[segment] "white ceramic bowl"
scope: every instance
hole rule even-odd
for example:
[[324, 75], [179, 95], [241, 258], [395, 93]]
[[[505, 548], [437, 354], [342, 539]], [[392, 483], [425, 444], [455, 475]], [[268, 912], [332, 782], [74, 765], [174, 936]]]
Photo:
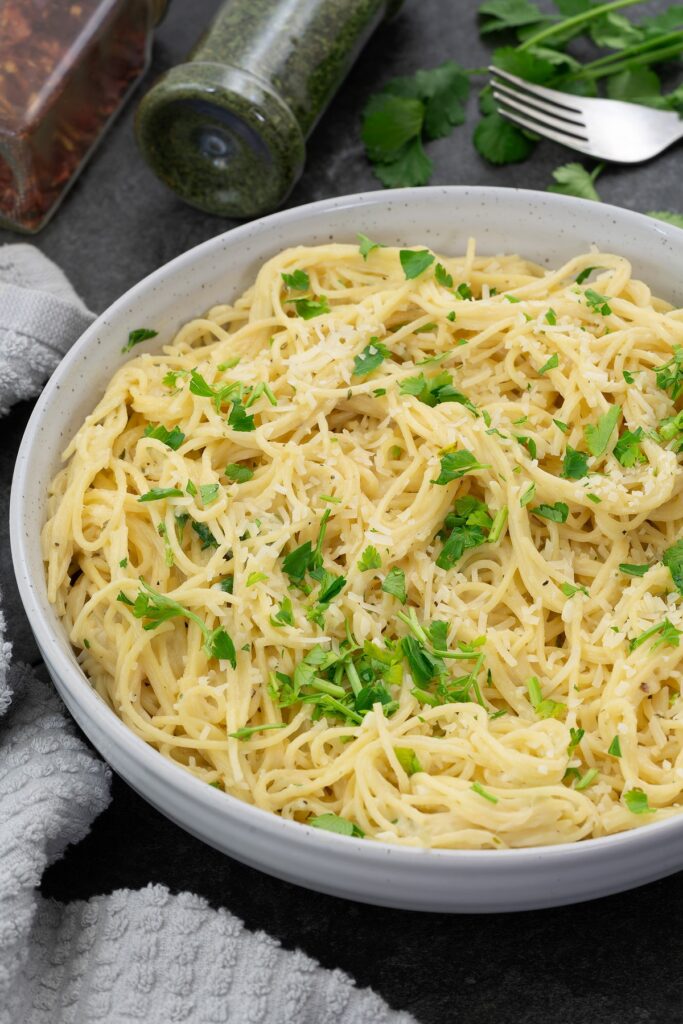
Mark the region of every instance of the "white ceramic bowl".
[[252, 222], [210, 240], [185, 253], [140, 282], [99, 317], [61, 363], [37, 403], [19, 451], [11, 496], [11, 532], [14, 566], [27, 616], [58, 692], [82, 729], [114, 769], [142, 796], [180, 826], [229, 855], [276, 876], [330, 894], [393, 907], [439, 911], [484, 912], [538, 908], [591, 899], [651, 881], [683, 868], [683, 816], [628, 832], [572, 845], [505, 851], [423, 851], [335, 835], [281, 819], [214, 790], [163, 757], [131, 732], [92, 690], [75, 659], [63, 629], [47, 601], [39, 537], [45, 514], [47, 485], [58, 467], [60, 453], [100, 396], [114, 371], [128, 358], [120, 351], [130, 329], [153, 324], [160, 336], [135, 351], [151, 350], [168, 341], [182, 324], [217, 303], [234, 299], [253, 279], [262, 262], [286, 246], [355, 240], [356, 231], [386, 243], [423, 244], [445, 254], [462, 253], [469, 235], [476, 236], [482, 253], [518, 252], [542, 264], [556, 265], [594, 244], [626, 256], [657, 294], [683, 306], [683, 232], [638, 214], [600, 204], [550, 194], [494, 188], [449, 187], [398, 190], [326, 200]]

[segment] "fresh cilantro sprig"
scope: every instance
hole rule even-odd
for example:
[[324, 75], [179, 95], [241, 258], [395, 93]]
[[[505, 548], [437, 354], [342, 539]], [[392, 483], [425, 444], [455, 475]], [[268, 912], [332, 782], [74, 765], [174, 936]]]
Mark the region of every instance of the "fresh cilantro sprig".
[[116, 599], [128, 607], [136, 618], [143, 620], [143, 630], [151, 630], [174, 617], [183, 617], [195, 623], [204, 635], [204, 649], [208, 656], [221, 660], [228, 660], [234, 669], [236, 665], [236, 651], [231, 637], [222, 626], [211, 630], [199, 615], [168, 596], [155, 591], [141, 578], [139, 591], [133, 602], [122, 590]]

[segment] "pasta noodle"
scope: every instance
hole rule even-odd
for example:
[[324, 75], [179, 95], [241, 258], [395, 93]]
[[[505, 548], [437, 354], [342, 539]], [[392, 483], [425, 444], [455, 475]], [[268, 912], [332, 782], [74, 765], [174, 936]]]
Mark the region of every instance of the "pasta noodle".
[[289, 248], [266, 263], [244, 296], [186, 324], [160, 354], [136, 356], [122, 366], [68, 448], [51, 490], [43, 539], [49, 594], [94, 688], [137, 735], [199, 778], [267, 811], [334, 830], [414, 847], [503, 848], [571, 842], [629, 829], [679, 813], [683, 774], [682, 678], [683, 494], [676, 401], [683, 377], [683, 312], [654, 297], [621, 256], [592, 251], [548, 271], [515, 256], [480, 257], [471, 241], [463, 257], [436, 257], [426, 249], [371, 248], [366, 244]]

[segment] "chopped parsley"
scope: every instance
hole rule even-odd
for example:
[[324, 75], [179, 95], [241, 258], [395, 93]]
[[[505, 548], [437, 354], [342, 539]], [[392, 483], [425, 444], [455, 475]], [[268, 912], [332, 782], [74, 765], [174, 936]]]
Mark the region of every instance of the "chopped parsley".
[[[555, 311], [551, 308], [549, 308], [545, 315], [545, 319], [548, 324], [553, 326], [557, 324], [557, 315]], [[557, 360], [557, 353], [555, 357]], [[556, 363], [553, 365], [557, 365], [557, 361]]]
[[608, 299], [591, 288], [585, 290], [584, 294], [587, 304], [594, 313], [604, 316], [610, 315], [612, 310]]
[[307, 291], [310, 287], [310, 281], [309, 276], [304, 270], [295, 270], [292, 274], [284, 273], [280, 274], [285, 285], [289, 290], [300, 291]]
[[219, 484], [217, 483], [212, 484], [200, 485], [199, 489], [203, 506], [209, 506], [217, 500], [219, 491]]
[[371, 545], [365, 548], [357, 565], [358, 569], [362, 572], [380, 568], [382, 563], [379, 553], [375, 547]]
[[121, 351], [124, 353], [129, 351], [137, 345], [158, 335], [157, 331], [145, 328], [139, 328], [129, 332], [127, 344], [122, 347]]
[[675, 647], [679, 647], [679, 639], [682, 634], [670, 621], [667, 617], [661, 622], [654, 625], [635, 638], [630, 641], [629, 648], [631, 653], [652, 637], [658, 637], [651, 646], [651, 652], [663, 645]]
[[399, 763], [409, 777], [415, 774], [424, 771], [415, 752], [412, 748], [400, 747], [395, 747], [394, 752]]
[[441, 467], [439, 476], [431, 482], [440, 486], [444, 486], [453, 481], [461, 478], [467, 473], [489, 468], [489, 465], [479, 463], [473, 454], [467, 450], [463, 449], [455, 452], [451, 451], [441, 454], [440, 461]]
[[177, 425], [170, 430], [160, 424], [156, 425], [150, 424], [145, 429], [144, 436], [160, 441], [172, 450], [177, 450], [185, 439], [185, 435]]
[[588, 476], [588, 455], [577, 450], [568, 445], [566, 451], [563, 462], [562, 477], [569, 479], [578, 480]]
[[587, 770], [584, 775], [579, 778], [574, 788], [577, 790], [582, 790], [588, 788], [598, 776], [598, 770], [594, 768]]
[[267, 574], [259, 571], [256, 571], [249, 574], [246, 581], [246, 587], [248, 588], [254, 585], [259, 582], [267, 580], [268, 578]]
[[491, 803], [496, 804], [499, 802], [499, 798], [489, 792], [482, 786], [478, 782], [474, 782], [470, 789]]
[[246, 726], [228, 734], [229, 737], [244, 741], [250, 739], [254, 734], [270, 730], [278, 730], [286, 727], [286, 723], [269, 723], [255, 726]]
[[516, 439], [528, 452], [531, 459], [533, 460], [537, 458], [537, 448], [535, 440], [529, 436], [521, 435], [516, 435]]
[[674, 345], [672, 358], [660, 366], [654, 368], [657, 386], [668, 393], [673, 401], [677, 399], [683, 390], [683, 346], [679, 345]]
[[154, 591], [141, 577], [139, 591], [133, 603], [123, 592], [119, 593], [117, 600], [130, 607], [133, 615], [137, 618], [143, 620], [143, 629], [148, 630], [154, 629], [170, 619], [181, 616], [190, 620], [198, 626], [204, 635], [204, 649], [209, 657], [229, 661], [234, 669], [236, 665], [236, 653], [232, 639], [222, 626], [210, 630], [198, 615], [167, 596]]
[[376, 337], [372, 337], [369, 344], [365, 346], [362, 352], [354, 357], [354, 361], [353, 376], [367, 376], [379, 367], [384, 360], [390, 357], [390, 352], [386, 345], [379, 341]]
[[422, 274], [435, 260], [435, 256], [427, 250], [419, 250], [401, 249], [399, 252], [399, 259], [406, 279], [410, 280], [415, 278]]
[[443, 541], [443, 547], [436, 560], [436, 566], [446, 570], [453, 568], [463, 555], [464, 551], [488, 543], [494, 543], [499, 539], [507, 519], [508, 510], [506, 506], [500, 509], [493, 518], [483, 502], [471, 495], [466, 495], [456, 500], [453, 510], [447, 515], [442, 528], [438, 535]]
[[669, 570], [673, 581], [679, 593], [683, 595], [683, 539], [676, 542], [665, 550], [662, 556], [662, 562]]
[[626, 575], [636, 577], [642, 577], [646, 574], [650, 567], [648, 563], [642, 564], [619, 563], [619, 571]]
[[380, 243], [373, 242], [372, 240], [362, 233], [357, 233], [357, 237], [359, 241], [359, 251], [364, 261], [366, 261], [371, 252], [378, 248], [383, 247]]
[[331, 311], [327, 297], [323, 295], [312, 298], [306, 298], [288, 299], [287, 301], [294, 305], [297, 315], [305, 320], [312, 319], [325, 314], [329, 314]]
[[612, 405], [605, 414], [600, 417], [596, 425], [589, 424], [584, 427], [584, 435], [588, 449], [593, 456], [600, 457], [606, 450], [613, 432], [621, 416], [621, 407], [617, 405]]
[[173, 486], [168, 488], [152, 488], [138, 498], [138, 502], [148, 502], [183, 496], [183, 491]]
[[547, 361], [538, 371], [539, 375], [543, 375], [548, 371], [552, 369], [557, 368], [559, 364], [559, 357], [557, 353], [554, 353]]
[[639, 427], [634, 431], [625, 430], [618, 439], [613, 450], [613, 454], [619, 463], [629, 469], [638, 463], [642, 463], [647, 461], [645, 456], [641, 450], [641, 444], [644, 434], [642, 427]]
[[527, 683], [527, 688], [530, 702], [537, 716], [542, 719], [553, 718], [560, 718], [566, 712], [566, 704], [543, 698], [539, 680], [536, 676], [531, 676]]
[[225, 470], [225, 476], [227, 476], [230, 481], [237, 483], [243, 483], [248, 481], [253, 478], [254, 474], [253, 470], [246, 466], [238, 464], [228, 464]]
[[569, 510], [567, 504], [558, 501], [552, 505], [543, 503], [532, 508], [531, 512], [538, 517], [543, 518], [556, 523], [563, 523], [567, 521]]
[[218, 547], [218, 542], [209, 528], [205, 523], [197, 521], [193, 519], [191, 522], [192, 529], [197, 535], [201, 541], [201, 551], [212, 547]]
[[562, 421], [558, 419], [553, 419], [553, 421], [558, 428], [564, 433], [568, 433], [569, 429], [568, 425]]
[[567, 598], [571, 598], [577, 593], [581, 593], [589, 597], [589, 592], [586, 587], [579, 585], [573, 585], [567, 582], [563, 582], [560, 586], [561, 591]]
[[119, 566], [124, 569], [128, 567], [128, 559], [129, 558], [125, 557], [119, 561]]
[[331, 509], [326, 509], [321, 518], [318, 536], [314, 549], [310, 539], [291, 551], [283, 559], [283, 571], [294, 585], [301, 586], [307, 572], [322, 568], [322, 549], [327, 523], [331, 514]]
[[635, 787], [623, 794], [624, 802], [631, 813], [635, 814], [654, 813], [656, 809], [649, 805], [648, 797], [640, 787]]
[[604, 268], [595, 266], [591, 266], [585, 268], [579, 273], [575, 279], [576, 284], [580, 285], [584, 283], [593, 272]]
[[347, 819], [332, 813], [328, 813], [308, 819], [307, 824], [316, 828], [346, 836], [362, 838], [365, 834], [359, 826]]
[[435, 279], [439, 285], [449, 289], [453, 287], [453, 278], [452, 276], [441, 263], [437, 263], [435, 267]]
[[524, 491], [520, 498], [520, 507], [524, 507], [529, 504], [532, 499], [534, 498], [536, 490], [536, 483], [531, 483]]
[[405, 604], [407, 600], [407, 596], [405, 574], [403, 570], [397, 567], [393, 567], [386, 576], [381, 585], [382, 591], [396, 598], [401, 604]]
[[276, 614], [270, 617], [271, 624], [277, 627], [284, 625], [294, 626], [294, 622], [293, 607], [291, 599], [287, 596], [280, 603], [278, 611]]
[[454, 387], [452, 375], [444, 370], [429, 378], [422, 372], [416, 376], [404, 378], [399, 385], [399, 392], [403, 395], [411, 395], [430, 407], [434, 407], [440, 404], [451, 402], [463, 405], [476, 416], [478, 415], [477, 409], [468, 397]]
[[255, 424], [254, 417], [247, 414], [244, 406], [240, 401], [235, 400], [232, 405], [228, 418], [228, 424], [235, 432], [250, 432], [255, 430]]
[[578, 728], [570, 727], [570, 742], [567, 751], [568, 756], [571, 756], [573, 752], [578, 745], [585, 734], [585, 730], [582, 728]]
[[615, 735], [608, 749], [608, 754], [615, 757], [620, 758], [622, 755], [619, 736]]

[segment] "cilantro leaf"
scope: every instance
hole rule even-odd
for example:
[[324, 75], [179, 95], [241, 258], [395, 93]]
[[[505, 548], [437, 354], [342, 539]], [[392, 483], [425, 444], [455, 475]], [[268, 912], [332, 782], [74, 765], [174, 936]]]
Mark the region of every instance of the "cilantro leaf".
[[539, 506], [532, 507], [530, 511], [538, 517], [543, 518], [556, 523], [563, 523], [567, 521], [569, 510], [567, 504], [559, 501], [551, 505], [542, 502]]
[[358, 569], [363, 572], [375, 569], [380, 568], [382, 563], [379, 553], [375, 547], [370, 545], [365, 548], [357, 565]]
[[293, 608], [291, 598], [285, 597], [280, 603], [278, 612], [270, 618], [271, 623], [276, 626], [285, 625], [294, 626]]
[[[538, 370], [539, 376], [544, 374], [551, 369], [558, 367], [559, 363], [559, 355], [555, 352]], [[556, 321], [547, 321], [550, 323]], [[547, 313], [546, 316], [547, 319]]]
[[609, 755], [620, 758], [622, 754], [620, 743], [620, 739], [618, 735], [615, 735], [607, 751]]
[[209, 528], [205, 523], [194, 520], [192, 520], [191, 525], [192, 529], [197, 535], [201, 541], [201, 550], [213, 547], [218, 547], [218, 542]]
[[562, 477], [576, 480], [581, 479], [588, 475], [588, 469], [587, 462], [588, 456], [584, 453], [577, 450], [568, 445], [566, 451], [563, 463]]
[[207, 653], [219, 660], [228, 660], [234, 669], [236, 666], [236, 653], [233, 641], [227, 632], [221, 626], [209, 633], [206, 639], [205, 646]]
[[401, 249], [399, 252], [399, 259], [406, 279], [414, 279], [424, 272], [435, 260], [435, 256], [427, 250], [419, 250]]
[[467, 450], [463, 449], [455, 452], [447, 452], [441, 455], [440, 460], [441, 467], [439, 477], [431, 483], [443, 486], [460, 478], [466, 474], [473, 471], [490, 468], [490, 466], [480, 464], [472, 453]]
[[313, 549], [310, 539], [298, 547], [294, 549], [285, 556], [283, 560], [283, 572], [291, 578], [292, 582], [298, 583], [303, 580], [311, 562], [313, 554]]
[[640, 577], [644, 576], [651, 566], [647, 563], [643, 564], [639, 564], [619, 563], [619, 570], [624, 574], [629, 576]]
[[536, 25], [544, 20], [546, 16], [541, 12], [537, 5], [529, 0], [486, 0], [486, 2], [480, 5], [478, 13], [482, 20], [479, 31], [483, 35], [494, 32], [508, 31], [530, 25]]
[[640, 66], [633, 66], [608, 77], [606, 83], [607, 96], [611, 99], [644, 103], [653, 97], [659, 97], [661, 93], [661, 81], [656, 72], [651, 68]]
[[672, 358], [660, 366], [654, 368], [657, 386], [661, 389], [669, 393], [672, 401], [676, 401], [683, 390], [683, 346], [679, 345], [674, 345]]
[[291, 274], [282, 272], [281, 276], [284, 283], [288, 289], [298, 291], [307, 291], [310, 287], [310, 281], [309, 276], [305, 271], [297, 269]]
[[326, 296], [321, 295], [311, 299], [307, 298], [289, 299], [288, 301], [294, 305], [298, 316], [305, 320], [308, 320], [331, 312], [328, 300]]
[[496, 804], [499, 802], [499, 798], [495, 796], [488, 791], [478, 782], [474, 782], [471, 786], [470, 789], [491, 803]]
[[254, 417], [247, 414], [245, 409], [241, 402], [237, 400], [233, 402], [228, 418], [228, 424], [235, 432], [250, 432], [256, 430], [255, 426]]
[[138, 502], [148, 502], [166, 499], [173, 497], [183, 497], [183, 490], [173, 487], [168, 488], [153, 488], [143, 494], [138, 498]]
[[[570, 162], [555, 169], [552, 173], [555, 183], [547, 187], [547, 191], [591, 200], [599, 202], [600, 198], [595, 188], [595, 181], [604, 168], [604, 164], [598, 164], [590, 173], [582, 164], [575, 162]], [[583, 272], [587, 278], [591, 270]]]
[[246, 482], [253, 478], [254, 474], [253, 470], [246, 466], [238, 464], [228, 464], [225, 470], [225, 474], [232, 482], [239, 483]]
[[644, 434], [642, 427], [638, 427], [635, 431], [626, 430], [620, 436], [613, 450], [613, 454], [619, 463], [627, 468], [632, 467], [638, 463], [647, 462], [646, 458], [641, 449], [641, 444]]
[[575, 279], [576, 284], [580, 285], [586, 281], [594, 271], [604, 269], [596, 266], [591, 266], [585, 268], [579, 273]]
[[202, 502], [204, 506], [208, 506], [217, 500], [219, 489], [219, 483], [214, 484], [200, 485], [200, 493]]
[[409, 777], [423, 770], [419, 760], [415, 752], [412, 748], [400, 747], [395, 747], [394, 752], [400, 765]]
[[415, 137], [400, 150], [394, 159], [389, 162], [375, 162], [373, 166], [374, 174], [386, 188], [395, 188], [426, 185], [430, 178], [433, 170], [433, 163], [424, 151], [420, 137]]
[[450, 133], [451, 128], [464, 122], [465, 118], [465, 103], [469, 94], [469, 78], [460, 66], [453, 61], [449, 60], [434, 68], [417, 71], [414, 76], [394, 78], [384, 86], [384, 91], [396, 96], [422, 101], [424, 112], [423, 128], [426, 138], [433, 139], [444, 137]]
[[308, 819], [307, 824], [316, 828], [346, 836], [362, 838], [365, 834], [359, 826], [345, 818], [332, 813], [328, 813]]
[[371, 97], [364, 110], [361, 136], [369, 159], [378, 163], [387, 163], [395, 159], [406, 144], [421, 134], [424, 118], [424, 104], [418, 99], [396, 95], [385, 91]]
[[382, 591], [398, 599], [404, 605], [407, 600], [407, 596], [405, 574], [403, 570], [397, 567], [393, 567], [386, 576], [381, 585]]
[[382, 247], [380, 243], [373, 242], [372, 240], [362, 233], [357, 233], [357, 237], [359, 241], [359, 251], [365, 262], [366, 261], [370, 253], [376, 249]]
[[441, 263], [437, 263], [435, 267], [435, 278], [438, 284], [449, 289], [453, 287], [453, 280], [452, 276]]
[[413, 377], [404, 378], [399, 384], [399, 392], [404, 395], [411, 395], [430, 407], [450, 402], [464, 405], [473, 415], [477, 416], [477, 409], [468, 397], [453, 386], [453, 377], [446, 371], [442, 371], [428, 379], [423, 373]]
[[588, 305], [594, 313], [604, 316], [610, 315], [612, 311], [611, 307], [607, 298], [594, 290], [589, 288], [585, 290], [584, 295]]
[[599, 419], [597, 425], [589, 424], [584, 427], [584, 435], [588, 449], [593, 456], [598, 457], [604, 453], [621, 416], [621, 407], [613, 404]]
[[635, 814], [654, 813], [656, 809], [651, 807], [649, 804], [648, 798], [644, 791], [639, 787], [635, 787], [623, 794], [624, 802], [631, 813]]
[[376, 337], [372, 337], [369, 344], [365, 346], [361, 353], [354, 356], [354, 361], [353, 376], [367, 376], [376, 370], [386, 358], [390, 358], [390, 352], [386, 345], [379, 341]]
[[144, 436], [158, 440], [173, 450], [177, 450], [185, 439], [185, 435], [176, 424], [170, 431], [161, 424], [156, 425], [150, 424], [145, 429]]
[[536, 490], [536, 484], [531, 482], [520, 497], [520, 507], [524, 507], [529, 504], [531, 500], [533, 500]]
[[124, 353], [129, 351], [135, 346], [158, 335], [157, 331], [145, 328], [139, 328], [129, 332], [127, 344], [122, 347], [121, 351]]
[[524, 161], [533, 152], [536, 143], [531, 139], [519, 128], [496, 112], [483, 116], [475, 129], [473, 139], [476, 149], [484, 159], [495, 165], [500, 165]]
[[571, 598], [577, 593], [581, 593], [589, 597], [589, 593], [586, 587], [579, 585], [573, 585], [567, 582], [560, 583], [560, 588], [562, 592], [566, 597]]
[[270, 730], [278, 730], [286, 727], [286, 723], [269, 723], [255, 726], [242, 727], [234, 732], [228, 733], [231, 738], [235, 738], [242, 741], [247, 740], [257, 733]]
[[657, 637], [651, 648], [652, 652], [664, 644], [674, 647], [679, 647], [679, 638], [683, 633], [673, 625], [667, 617], [663, 621], [654, 625], [629, 642], [630, 653], [634, 651], [649, 639]]
[[680, 594], [683, 594], [683, 539], [676, 542], [665, 550], [662, 556], [662, 562], [669, 570], [673, 581]]

